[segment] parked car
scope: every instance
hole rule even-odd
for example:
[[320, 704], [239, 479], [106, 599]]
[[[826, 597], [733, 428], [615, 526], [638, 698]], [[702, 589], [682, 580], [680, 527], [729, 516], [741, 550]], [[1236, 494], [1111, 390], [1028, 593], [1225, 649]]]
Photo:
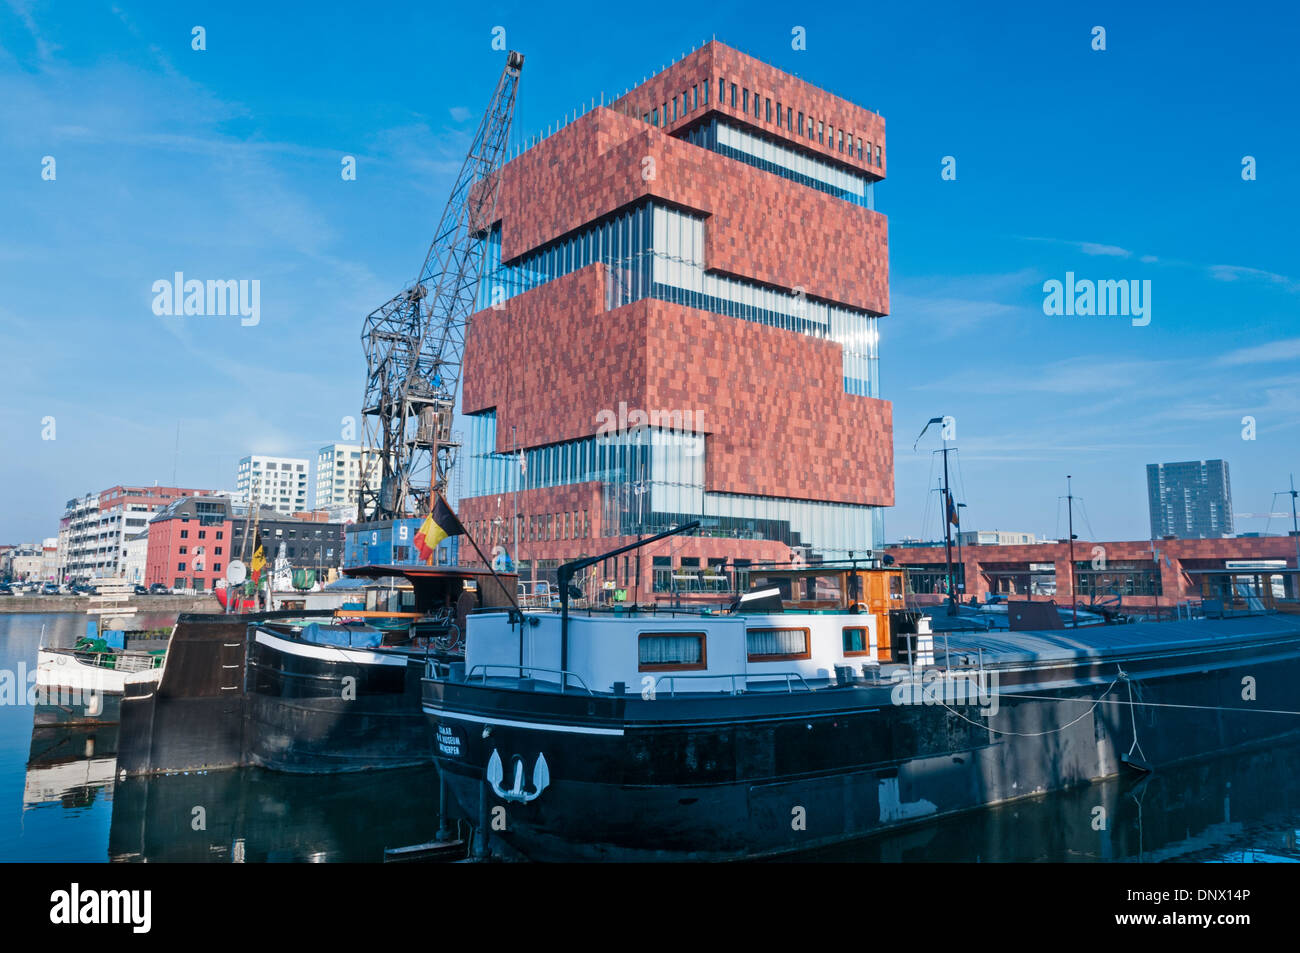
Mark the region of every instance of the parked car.
[[0, 582], [0, 595], [8, 595], [12, 596], [14, 594], [12, 586], [6, 582]]
[[43, 585], [41, 591], [42, 594], [47, 595], [56, 595], [60, 594], [59, 586], [55, 583], [51, 582]]
[[134, 594], [141, 595], [145, 595], [149, 594], [149, 589], [142, 585], [136, 584], [133, 589]]
[[148, 588], [148, 594], [168, 594], [170, 590], [164, 585], [160, 583], [153, 583]]

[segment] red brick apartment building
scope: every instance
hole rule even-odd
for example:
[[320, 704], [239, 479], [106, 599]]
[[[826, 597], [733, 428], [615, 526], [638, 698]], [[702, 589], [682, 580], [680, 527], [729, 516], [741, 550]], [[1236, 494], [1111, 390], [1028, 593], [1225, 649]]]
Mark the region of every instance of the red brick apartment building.
[[239, 556], [232, 548], [232, 521], [229, 501], [222, 497], [178, 499], [150, 522], [144, 583], [148, 585], [160, 584], [168, 588], [204, 590], [212, 589], [220, 579], [224, 579], [230, 560]]
[[268, 563], [273, 563], [282, 549], [292, 569], [314, 569], [321, 576], [340, 565], [343, 549], [343, 524], [330, 522], [325, 511], [305, 511], [286, 516], [271, 507], [261, 506], [255, 521], [250, 521], [247, 507], [223, 496], [177, 499], [150, 521], [144, 583], [179, 589], [210, 590], [225, 578], [231, 559], [251, 560], [256, 538], [261, 538]]
[[703, 522], [700, 535], [672, 538], [606, 565], [594, 581], [635, 591], [642, 602], [697, 577], [717, 562], [845, 558], [882, 546], [881, 510], [894, 502], [891, 405], [877, 394], [877, 321], [889, 311], [887, 221], [874, 207], [874, 187], [885, 175], [885, 125], [882, 117], [714, 41], [648, 80], [611, 105], [592, 109], [504, 166], [496, 219], [486, 237], [488, 265], [464, 350], [463, 410], [469, 419], [459, 516], [480, 543], [514, 552], [524, 578], [545, 578], [562, 561], [605, 551], [693, 519]]
[[[1073, 567], [1069, 558], [1069, 542], [1050, 542], [1026, 545], [978, 545], [952, 549], [956, 584], [965, 584], [964, 598], [984, 602], [991, 596], [1045, 601], [1051, 599], [1068, 606], [1076, 588], [1080, 607], [1095, 604], [1141, 608], [1167, 608], [1204, 599], [1225, 600], [1233, 595], [1226, 588], [1234, 583], [1297, 604], [1297, 541], [1293, 535], [1227, 538], [1105, 542], [1075, 541]], [[946, 573], [944, 545], [891, 547], [886, 551], [906, 570], [912, 602], [940, 602], [944, 598]]]

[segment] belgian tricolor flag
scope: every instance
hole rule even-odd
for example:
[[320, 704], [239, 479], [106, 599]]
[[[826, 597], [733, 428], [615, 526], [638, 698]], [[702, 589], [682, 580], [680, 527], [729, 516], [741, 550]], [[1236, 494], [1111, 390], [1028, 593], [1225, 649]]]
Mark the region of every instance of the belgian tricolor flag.
[[255, 532], [254, 548], [249, 567], [251, 579], [255, 585], [260, 581], [260, 577], [263, 570], [267, 564], [260, 529]]
[[437, 494], [434, 506], [415, 536], [415, 546], [421, 557], [426, 563], [432, 565], [434, 550], [444, 540], [452, 536], [465, 535], [466, 531], [441, 494]]

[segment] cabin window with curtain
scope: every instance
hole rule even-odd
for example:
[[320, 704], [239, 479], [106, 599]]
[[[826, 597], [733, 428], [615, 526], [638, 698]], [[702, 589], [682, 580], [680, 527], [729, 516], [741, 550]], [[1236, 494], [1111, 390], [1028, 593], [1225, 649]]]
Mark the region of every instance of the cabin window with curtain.
[[700, 670], [707, 668], [704, 633], [675, 633], [669, 634], [641, 633], [638, 640], [638, 670], [642, 672]]
[[778, 661], [805, 659], [810, 658], [810, 647], [809, 632], [808, 628], [757, 628], [747, 630], [747, 645], [748, 661], [753, 662]]
[[871, 654], [869, 630], [864, 627], [846, 627], [842, 630], [843, 636], [843, 655], [848, 656], [862, 656]]

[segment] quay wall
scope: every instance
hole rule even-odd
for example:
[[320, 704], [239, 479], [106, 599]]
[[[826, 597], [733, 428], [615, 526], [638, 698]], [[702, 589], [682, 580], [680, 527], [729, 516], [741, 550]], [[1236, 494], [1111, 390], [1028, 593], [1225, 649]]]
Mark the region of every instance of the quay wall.
[[[92, 605], [89, 596], [53, 595], [15, 595], [0, 598], [0, 613], [72, 613], [85, 614]], [[176, 614], [188, 612], [219, 612], [220, 608], [212, 594], [198, 595], [165, 595], [133, 597], [127, 600], [126, 605], [135, 608], [137, 616], [148, 614]]]

